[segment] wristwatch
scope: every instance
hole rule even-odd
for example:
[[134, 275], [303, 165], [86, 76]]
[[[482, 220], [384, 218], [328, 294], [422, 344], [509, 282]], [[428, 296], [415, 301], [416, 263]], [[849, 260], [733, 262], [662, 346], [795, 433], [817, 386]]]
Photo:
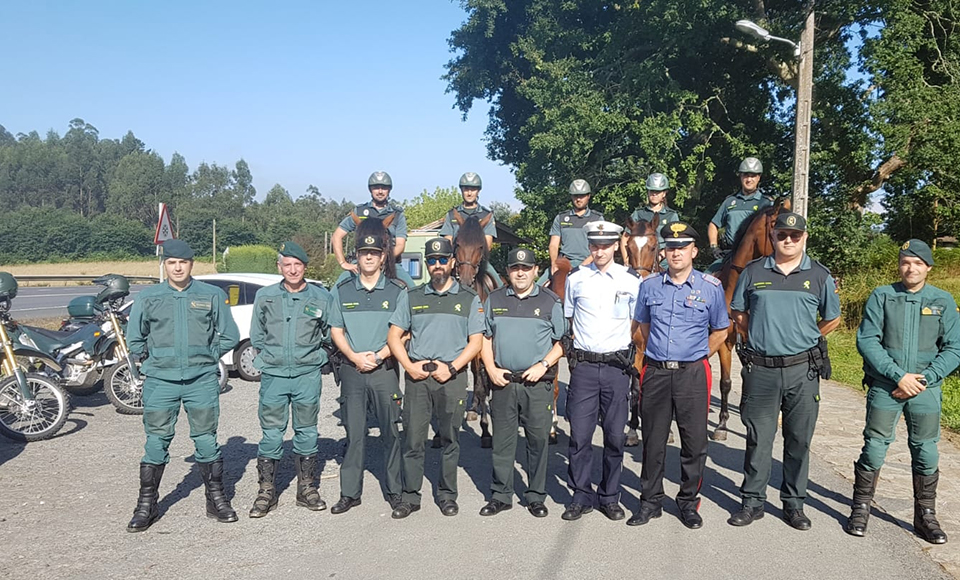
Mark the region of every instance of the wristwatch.
[[383, 360], [378, 353], [375, 353], [375, 362], [378, 366], [382, 364], [383, 362]]
[[551, 368], [550, 367], [550, 365], [546, 359], [544, 359], [540, 361], [540, 365], [541, 364], [547, 369]]
[[454, 366], [452, 362], [448, 362], [447, 365], [449, 371], [451, 375], [451, 377], [455, 377], [458, 373], [457, 369]]

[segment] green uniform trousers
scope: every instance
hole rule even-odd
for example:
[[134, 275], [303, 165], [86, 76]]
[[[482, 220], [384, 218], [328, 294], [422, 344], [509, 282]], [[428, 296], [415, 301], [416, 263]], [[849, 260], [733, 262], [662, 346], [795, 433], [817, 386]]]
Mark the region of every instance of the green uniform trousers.
[[881, 469], [889, 446], [895, 439], [895, 430], [901, 414], [905, 417], [908, 433], [908, 442], [913, 472], [922, 475], [932, 475], [938, 471], [939, 456], [937, 444], [940, 438], [940, 420], [942, 401], [942, 391], [940, 387], [932, 387], [909, 399], [895, 399], [891, 394], [896, 386], [878, 383], [868, 389], [867, 398], [866, 423], [863, 433], [864, 444], [857, 466], [871, 472]]
[[528, 478], [528, 489], [524, 496], [527, 503], [544, 502], [546, 498], [545, 490], [548, 464], [547, 443], [552, 422], [553, 390], [552, 382], [542, 381], [532, 385], [511, 382], [505, 387], [492, 387], [491, 411], [493, 427], [492, 457], [493, 475], [491, 488], [493, 499], [509, 504], [513, 502], [514, 488], [514, 468], [518, 438], [518, 427], [524, 427], [526, 442], [526, 467]]
[[462, 372], [454, 378], [442, 384], [431, 377], [418, 381], [411, 380], [407, 376], [405, 398], [402, 416], [405, 435], [402, 448], [403, 460], [403, 501], [417, 505], [421, 503], [421, 488], [424, 474], [425, 444], [431, 417], [436, 415], [442, 448], [441, 472], [438, 487], [438, 500], [457, 499], [457, 474], [460, 450], [459, 441], [459, 431], [464, 417], [467, 385], [467, 374]]
[[144, 406], [143, 423], [146, 436], [145, 452], [142, 463], [159, 465], [169, 463], [168, 448], [175, 435], [175, 427], [180, 410], [181, 402], [186, 411], [190, 428], [190, 436], [195, 446], [195, 460], [199, 463], [214, 462], [222, 456], [217, 441], [217, 432], [219, 417], [219, 386], [216, 373], [212, 372], [193, 379], [182, 381], [168, 381], [146, 376], [143, 387], [143, 400]]
[[353, 365], [343, 364], [340, 371], [341, 383], [341, 418], [346, 431], [347, 444], [340, 470], [340, 484], [341, 496], [356, 499], [361, 498], [365, 457], [365, 445], [367, 433], [367, 413], [368, 405], [372, 407], [380, 430], [380, 438], [384, 448], [384, 472], [383, 487], [386, 494], [400, 495], [402, 491], [401, 475], [402, 471], [399, 429], [397, 423], [401, 413], [402, 396], [399, 387], [399, 378], [396, 369], [388, 369], [383, 366], [368, 373], [359, 373]]
[[764, 504], [771, 471], [773, 441], [777, 430], [778, 416], [782, 411], [783, 439], [784, 443], [780, 497], [783, 507], [791, 509], [801, 509], [805, 500], [809, 469], [809, 450], [819, 412], [819, 376], [812, 371], [808, 362], [783, 368], [770, 368], [754, 365], [741, 371], [743, 390], [740, 413], [747, 432], [744, 462], [744, 479], [740, 492], [745, 507], [758, 507]]
[[258, 449], [258, 456], [271, 459], [282, 459], [282, 443], [292, 408], [293, 448], [295, 455], [308, 456], [318, 453], [318, 431], [317, 427], [321, 386], [321, 372], [318, 368], [305, 374], [295, 377], [279, 377], [266, 374], [261, 374], [261, 381], [258, 414], [262, 431], [262, 437]]

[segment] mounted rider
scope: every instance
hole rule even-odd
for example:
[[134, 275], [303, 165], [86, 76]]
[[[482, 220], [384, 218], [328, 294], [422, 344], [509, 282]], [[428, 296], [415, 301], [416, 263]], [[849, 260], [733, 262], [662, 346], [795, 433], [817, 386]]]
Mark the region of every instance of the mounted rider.
[[589, 207], [592, 191], [589, 183], [582, 179], [575, 179], [570, 185], [568, 190], [571, 197], [572, 208], [560, 213], [554, 219], [549, 234], [550, 269], [544, 272], [537, 283], [543, 285], [558, 269], [558, 260], [562, 257], [569, 261], [571, 269], [588, 264], [592, 261], [588, 246], [586, 234], [583, 228], [586, 224], [597, 221], [604, 221], [603, 215]]
[[[449, 210], [445, 216], [439, 235], [454, 243], [460, 227], [460, 222], [471, 216], [481, 220], [490, 215], [490, 219], [484, 227], [484, 234], [488, 253], [491, 249], [493, 242], [497, 236], [495, 220], [491, 210], [479, 204], [478, 199], [483, 183], [478, 173], [466, 172], [460, 178], [459, 182], [462, 198], [461, 204]], [[493, 283], [494, 287], [501, 287], [500, 276], [488, 261], [486, 270]]]
[[642, 221], [652, 222], [654, 215], [659, 215], [658, 223], [662, 226], [657, 229], [658, 249], [662, 251], [665, 247], [665, 243], [661, 233], [662, 227], [679, 220], [678, 212], [673, 208], [669, 207], [666, 200], [667, 192], [670, 188], [669, 180], [663, 173], [652, 173], [646, 178], [647, 198], [647, 206], [636, 209], [629, 218], [634, 222]]
[[[711, 251], [716, 261], [706, 271], [711, 273], [719, 270], [725, 257], [733, 248], [734, 241], [740, 227], [752, 217], [755, 212], [773, 205], [773, 200], [761, 194], [758, 189], [764, 167], [758, 158], [748, 157], [741, 162], [738, 172], [742, 190], [725, 198], [710, 222], [707, 233]], [[723, 237], [720, 237], [719, 228], [723, 228]]]

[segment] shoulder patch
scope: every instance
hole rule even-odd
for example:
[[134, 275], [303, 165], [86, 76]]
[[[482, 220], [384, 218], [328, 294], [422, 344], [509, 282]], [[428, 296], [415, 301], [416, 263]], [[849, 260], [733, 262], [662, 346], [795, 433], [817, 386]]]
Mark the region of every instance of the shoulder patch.
[[721, 284], [719, 279], [707, 273], [702, 273], [702, 279], [707, 282], [715, 286], [720, 286]]

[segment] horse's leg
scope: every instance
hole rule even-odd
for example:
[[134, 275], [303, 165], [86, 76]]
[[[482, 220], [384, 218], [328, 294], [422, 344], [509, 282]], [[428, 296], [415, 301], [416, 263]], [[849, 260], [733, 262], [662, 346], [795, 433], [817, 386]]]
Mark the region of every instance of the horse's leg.
[[634, 447], [639, 445], [640, 441], [638, 430], [640, 425], [639, 412], [639, 379], [631, 377], [630, 384], [630, 393], [629, 397], [630, 413], [627, 432], [624, 445], [626, 447]]
[[487, 374], [478, 359], [473, 362], [475, 371], [474, 378], [474, 397], [477, 402], [480, 413], [481, 441], [481, 448], [492, 448], [492, 436], [489, 430], [489, 401], [490, 391]]
[[559, 372], [553, 381], [553, 393], [552, 416], [552, 421], [548, 441], [550, 446], [558, 443], [557, 427], [558, 421], [557, 404], [559, 392]]
[[467, 411], [466, 416], [466, 421], [477, 421], [481, 408], [481, 403], [479, 395], [479, 385], [477, 363], [471, 361], [468, 365], [471, 370], [474, 381], [474, 390], [471, 404]]
[[714, 432], [711, 437], [714, 441], [725, 441], [727, 438], [727, 421], [729, 417], [729, 396], [732, 386], [731, 372], [732, 364], [732, 344], [728, 341], [724, 341], [718, 350], [721, 370], [720, 390], [721, 398], [720, 414], [718, 424]]

